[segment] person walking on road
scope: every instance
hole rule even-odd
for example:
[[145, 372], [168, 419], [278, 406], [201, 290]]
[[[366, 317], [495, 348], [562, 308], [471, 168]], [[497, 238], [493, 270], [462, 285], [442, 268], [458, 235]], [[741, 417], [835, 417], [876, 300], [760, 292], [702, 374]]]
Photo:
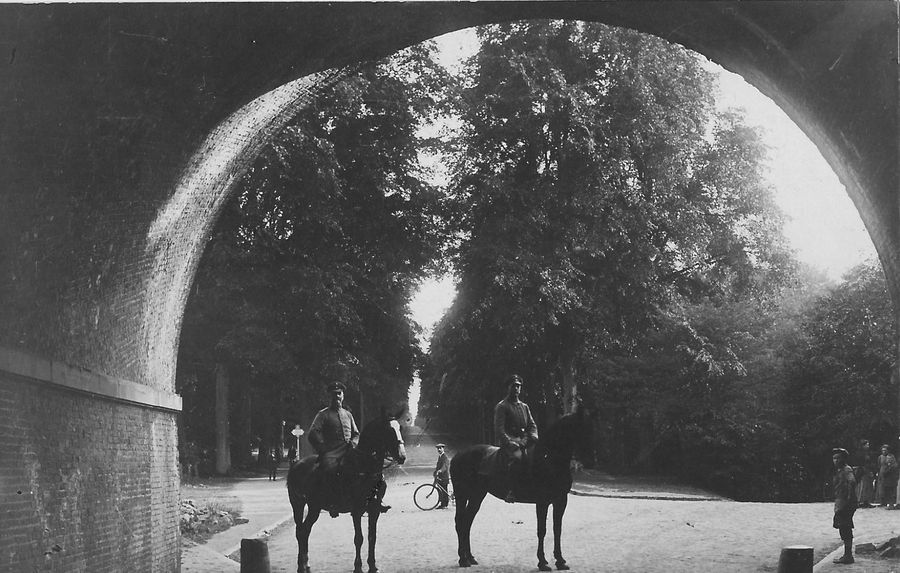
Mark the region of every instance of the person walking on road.
[[439, 442], [436, 446], [438, 454], [438, 460], [433, 475], [436, 481], [443, 489], [439, 491], [439, 504], [437, 509], [447, 509], [449, 502], [449, 496], [447, 492], [449, 485], [449, 459], [445, 452], [445, 445]]
[[506, 457], [506, 470], [509, 487], [505, 501], [512, 504], [516, 501], [515, 492], [521, 482], [521, 474], [527, 466], [527, 457], [528, 451], [538, 441], [538, 430], [529, 408], [527, 404], [519, 399], [523, 384], [522, 379], [519, 375], [513, 374], [507, 378], [507, 396], [495, 406], [494, 415], [494, 436], [498, 446]]
[[268, 462], [269, 480], [274, 482], [277, 478], [277, 471], [279, 463], [279, 458], [277, 450], [277, 445], [273, 445], [269, 447]]
[[841, 564], [849, 564], [855, 562], [852, 553], [853, 529], [853, 517], [858, 505], [856, 494], [857, 488], [853, 470], [847, 463], [850, 454], [844, 448], [833, 448], [832, 453], [832, 459], [835, 470], [833, 481], [834, 487], [834, 510], [833, 527], [838, 530], [844, 545], [844, 553], [841, 557], [834, 559], [834, 563]]
[[888, 509], [892, 509], [896, 504], [896, 491], [898, 479], [898, 467], [896, 459], [890, 451], [889, 445], [885, 444], [881, 446], [881, 454], [878, 458], [878, 472], [876, 484], [876, 503], [884, 506]]

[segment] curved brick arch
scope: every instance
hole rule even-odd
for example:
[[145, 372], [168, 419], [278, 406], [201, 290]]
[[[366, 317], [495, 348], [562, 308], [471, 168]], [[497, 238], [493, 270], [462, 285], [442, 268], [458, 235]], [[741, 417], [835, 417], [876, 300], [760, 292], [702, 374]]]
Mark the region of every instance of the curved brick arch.
[[[0, 524], [2, 538], [18, 540], [16, 553], [0, 557], [2, 566], [90, 570], [174, 570], [177, 564], [175, 417], [179, 404], [173, 390], [175, 352], [186, 292], [218, 210], [234, 182], [265, 141], [310, 94], [341, 75], [333, 70], [382, 55], [448, 31], [480, 24], [528, 18], [573, 18], [626, 26], [680, 43], [739, 73], [783, 108], [819, 147], [847, 187], [877, 247], [895, 300], [899, 300], [897, 173], [897, 11], [891, 1], [751, 2], [654, 2], [648, 1], [367, 4], [0, 6], [0, 203], [0, 416], [1, 458], [20, 461], [4, 475], [4, 483], [22, 483], [23, 496], [3, 506], [16, 519]], [[129, 525], [129, 540], [117, 534], [126, 524], [107, 529], [81, 521], [75, 531], [66, 526], [80, 517], [71, 508], [87, 507], [113, 521], [127, 511], [147, 517]], [[75, 431], [84, 438], [74, 443], [67, 437]], [[123, 461], [129, 471], [113, 470]]]

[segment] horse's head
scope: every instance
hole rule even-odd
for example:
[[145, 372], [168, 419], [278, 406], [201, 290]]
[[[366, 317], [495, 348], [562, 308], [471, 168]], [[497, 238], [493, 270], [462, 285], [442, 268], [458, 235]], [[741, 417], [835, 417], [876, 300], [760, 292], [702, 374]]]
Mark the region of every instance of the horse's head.
[[594, 459], [594, 454], [592, 438], [593, 430], [590, 416], [585, 407], [579, 403], [576, 407], [575, 411], [562, 417], [547, 430], [545, 443], [547, 448], [561, 458], [575, 458], [587, 467], [592, 467]]
[[375, 452], [387, 459], [393, 460], [402, 465], [406, 459], [406, 452], [400, 424], [398, 420], [404, 412], [402, 410], [394, 416], [383, 415], [365, 425], [360, 435], [359, 449]]
[[579, 402], [573, 415], [575, 419], [575, 423], [577, 430], [574, 442], [574, 457], [586, 467], [589, 468], [593, 467], [595, 460], [595, 452], [593, 440], [594, 432], [593, 420], [589, 412], [585, 406]]

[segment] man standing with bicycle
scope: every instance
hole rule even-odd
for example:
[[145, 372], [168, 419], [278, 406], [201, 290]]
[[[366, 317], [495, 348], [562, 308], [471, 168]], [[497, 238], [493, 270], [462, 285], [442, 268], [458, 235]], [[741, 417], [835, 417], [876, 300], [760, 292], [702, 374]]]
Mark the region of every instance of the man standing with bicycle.
[[447, 509], [449, 502], [448, 488], [449, 486], [449, 460], [445, 452], [445, 445], [440, 443], [436, 445], [438, 455], [438, 460], [433, 475], [437, 484], [443, 489], [439, 489], [439, 504], [437, 509]]

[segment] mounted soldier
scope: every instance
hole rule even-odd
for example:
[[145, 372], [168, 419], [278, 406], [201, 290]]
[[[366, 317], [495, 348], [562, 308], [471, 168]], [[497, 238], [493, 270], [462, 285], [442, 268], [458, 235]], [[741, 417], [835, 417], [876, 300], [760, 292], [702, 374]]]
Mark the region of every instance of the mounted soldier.
[[505, 466], [509, 489], [505, 498], [505, 502], [512, 503], [516, 501], [516, 492], [522, 480], [522, 474], [527, 471], [529, 457], [538, 438], [538, 430], [527, 404], [519, 399], [523, 383], [520, 375], [514, 374], [506, 378], [507, 396], [494, 407], [494, 434], [496, 443], [505, 458]]
[[[346, 495], [350, 482], [354, 476], [349, 474], [344, 471], [345, 462], [348, 458], [352, 459], [352, 453], [358, 444], [360, 434], [352, 413], [343, 406], [345, 386], [339, 382], [335, 382], [328, 386], [330, 405], [320, 410], [314, 418], [308, 433], [308, 440], [318, 455], [318, 471], [321, 484], [330, 488], [337, 501]], [[386, 486], [382, 480], [377, 488], [383, 493]], [[380, 505], [380, 510], [383, 514], [391, 506]], [[336, 516], [336, 512], [331, 511], [332, 517]]]

